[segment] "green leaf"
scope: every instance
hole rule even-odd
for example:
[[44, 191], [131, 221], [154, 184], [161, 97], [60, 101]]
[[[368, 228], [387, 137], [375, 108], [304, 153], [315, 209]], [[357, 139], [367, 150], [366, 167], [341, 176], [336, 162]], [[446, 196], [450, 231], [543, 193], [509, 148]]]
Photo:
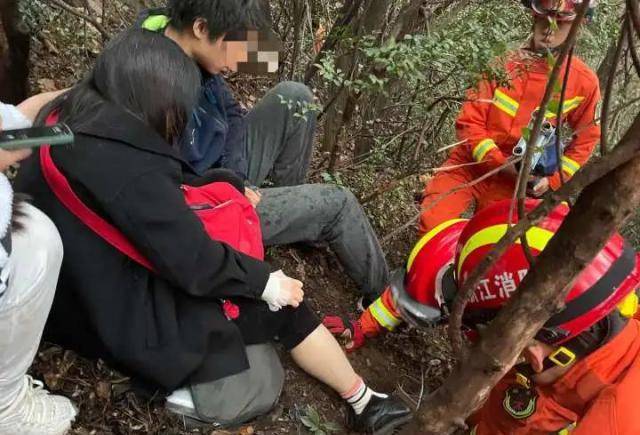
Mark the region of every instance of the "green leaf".
[[329, 173], [328, 172], [324, 172], [320, 174], [322, 178], [325, 183], [331, 183], [334, 181], [334, 177]]
[[304, 426], [308, 428], [313, 432], [314, 432], [319, 429], [318, 428], [316, 424], [310, 419], [306, 416], [300, 416], [300, 420]]
[[546, 57], [547, 63], [549, 67], [549, 69], [553, 69], [556, 63], [556, 59], [553, 53], [549, 50], [547, 50]]
[[307, 409], [306, 414], [312, 421], [316, 423], [318, 427], [321, 421], [321, 417], [317, 410], [313, 407], [308, 405]]
[[522, 130], [522, 137], [527, 141], [529, 141], [531, 136], [531, 129], [527, 127], [524, 127]]
[[324, 424], [324, 429], [329, 432], [337, 432], [341, 430], [341, 428], [337, 423], [333, 422], [328, 422]]

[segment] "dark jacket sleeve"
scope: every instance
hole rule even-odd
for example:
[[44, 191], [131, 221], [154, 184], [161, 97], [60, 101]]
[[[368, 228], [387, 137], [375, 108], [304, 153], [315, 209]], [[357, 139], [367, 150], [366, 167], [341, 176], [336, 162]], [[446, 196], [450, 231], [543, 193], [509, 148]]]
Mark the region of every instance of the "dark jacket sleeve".
[[237, 174], [244, 179], [247, 179], [248, 169], [247, 157], [245, 146], [246, 135], [245, 118], [244, 120], [245, 112], [237, 101], [226, 83], [222, 77], [218, 76], [216, 82], [221, 100], [226, 114], [228, 126], [228, 131], [221, 162], [222, 167], [233, 170]]
[[236, 251], [224, 243], [214, 241], [209, 237], [197, 216], [189, 209], [179, 188], [178, 174], [169, 174], [165, 171], [157, 170], [143, 174], [126, 185], [108, 206], [108, 212], [113, 222], [149, 260], [159, 275], [190, 295], [202, 297], [219, 298], [241, 296], [258, 300], [264, 290], [270, 272], [268, 264]]

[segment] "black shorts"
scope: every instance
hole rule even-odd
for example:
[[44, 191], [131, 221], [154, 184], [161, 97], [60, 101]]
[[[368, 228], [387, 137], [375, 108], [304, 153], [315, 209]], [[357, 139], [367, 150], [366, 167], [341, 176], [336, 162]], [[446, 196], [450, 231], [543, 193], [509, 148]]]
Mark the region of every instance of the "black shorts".
[[291, 350], [299, 344], [320, 325], [320, 320], [304, 302], [298, 308], [286, 307], [276, 312], [271, 311], [266, 302], [241, 298], [233, 301], [240, 309], [240, 315], [234, 321], [240, 330], [246, 345], [260, 344], [273, 341], [277, 338], [287, 350]]

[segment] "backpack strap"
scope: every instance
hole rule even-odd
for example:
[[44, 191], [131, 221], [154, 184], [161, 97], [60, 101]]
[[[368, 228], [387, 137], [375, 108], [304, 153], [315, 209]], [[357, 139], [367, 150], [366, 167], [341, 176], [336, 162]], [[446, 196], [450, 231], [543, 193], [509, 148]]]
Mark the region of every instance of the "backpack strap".
[[[42, 173], [48, 185], [58, 199], [65, 207], [69, 211], [91, 230], [116, 249], [142, 266], [150, 270], [154, 270], [153, 266], [125, 236], [122, 232], [89, 208], [76, 194], [72, 189], [67, 179], [57, 167], [51, 158], [50, 145], [40, 146], [40, 162]], [[46, 120], [47, 125], [55, 124], [58, 118], [57, 114], [52, 114]]]

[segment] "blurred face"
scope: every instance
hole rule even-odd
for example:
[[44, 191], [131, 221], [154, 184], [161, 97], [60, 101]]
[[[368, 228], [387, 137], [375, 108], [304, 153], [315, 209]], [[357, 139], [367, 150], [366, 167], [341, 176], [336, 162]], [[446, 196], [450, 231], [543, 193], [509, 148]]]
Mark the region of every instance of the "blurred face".
[[251, 30], [243, 32], [236, 32], [225, 36], [224, 47], [226, 54], [226, 64], [228, 69], [235, 72], [253, 73], [254, 74], [275, 73], [278, 69], [280, 42], [276, 40], [263, 32], [255, 30]]
[[239, 68], [239, 64], [243, 64], [248, 62], [249, 54], [248, 41], [244, 40], [231, 40], [229, 41], [223, 41], [223, 48], [225, 69], [234, 72], [238, 72]]
[[534, 21], [533, 38], [534, 50], [552, 49], [557, 48], [565, 42], [572, 26], [572, 22], [568, 21], [558, 21], [545, 17], [536, 16]]
[[165, 34], [172, 39], [193, 59], [197, 62], [200, 67], [210, 74], [216, 74], [224, 71], [258, 73], [277, 73], [280, 43], [269, 38], [261, 32], [252, 30], [235, 32], [224, 35], [217, 39], [211, 40], [206, 21], [202, 19], [197, 19], [189, 31], [178, 32], [170, 27]]
[[544, 359], [553, 353], [555, 349], [548, 345], [534, 339], [531, 344], [525, 348], [521, 356], [522, 359], [531, 366], [536, 374], [532, 376], [532, 380], [537, 384], [542, 385], [548, 385], [554, 383], [572, 368], [575, 363], [575, 361], [566, 367], [555, 366], [545, 371], [543, 369]]

